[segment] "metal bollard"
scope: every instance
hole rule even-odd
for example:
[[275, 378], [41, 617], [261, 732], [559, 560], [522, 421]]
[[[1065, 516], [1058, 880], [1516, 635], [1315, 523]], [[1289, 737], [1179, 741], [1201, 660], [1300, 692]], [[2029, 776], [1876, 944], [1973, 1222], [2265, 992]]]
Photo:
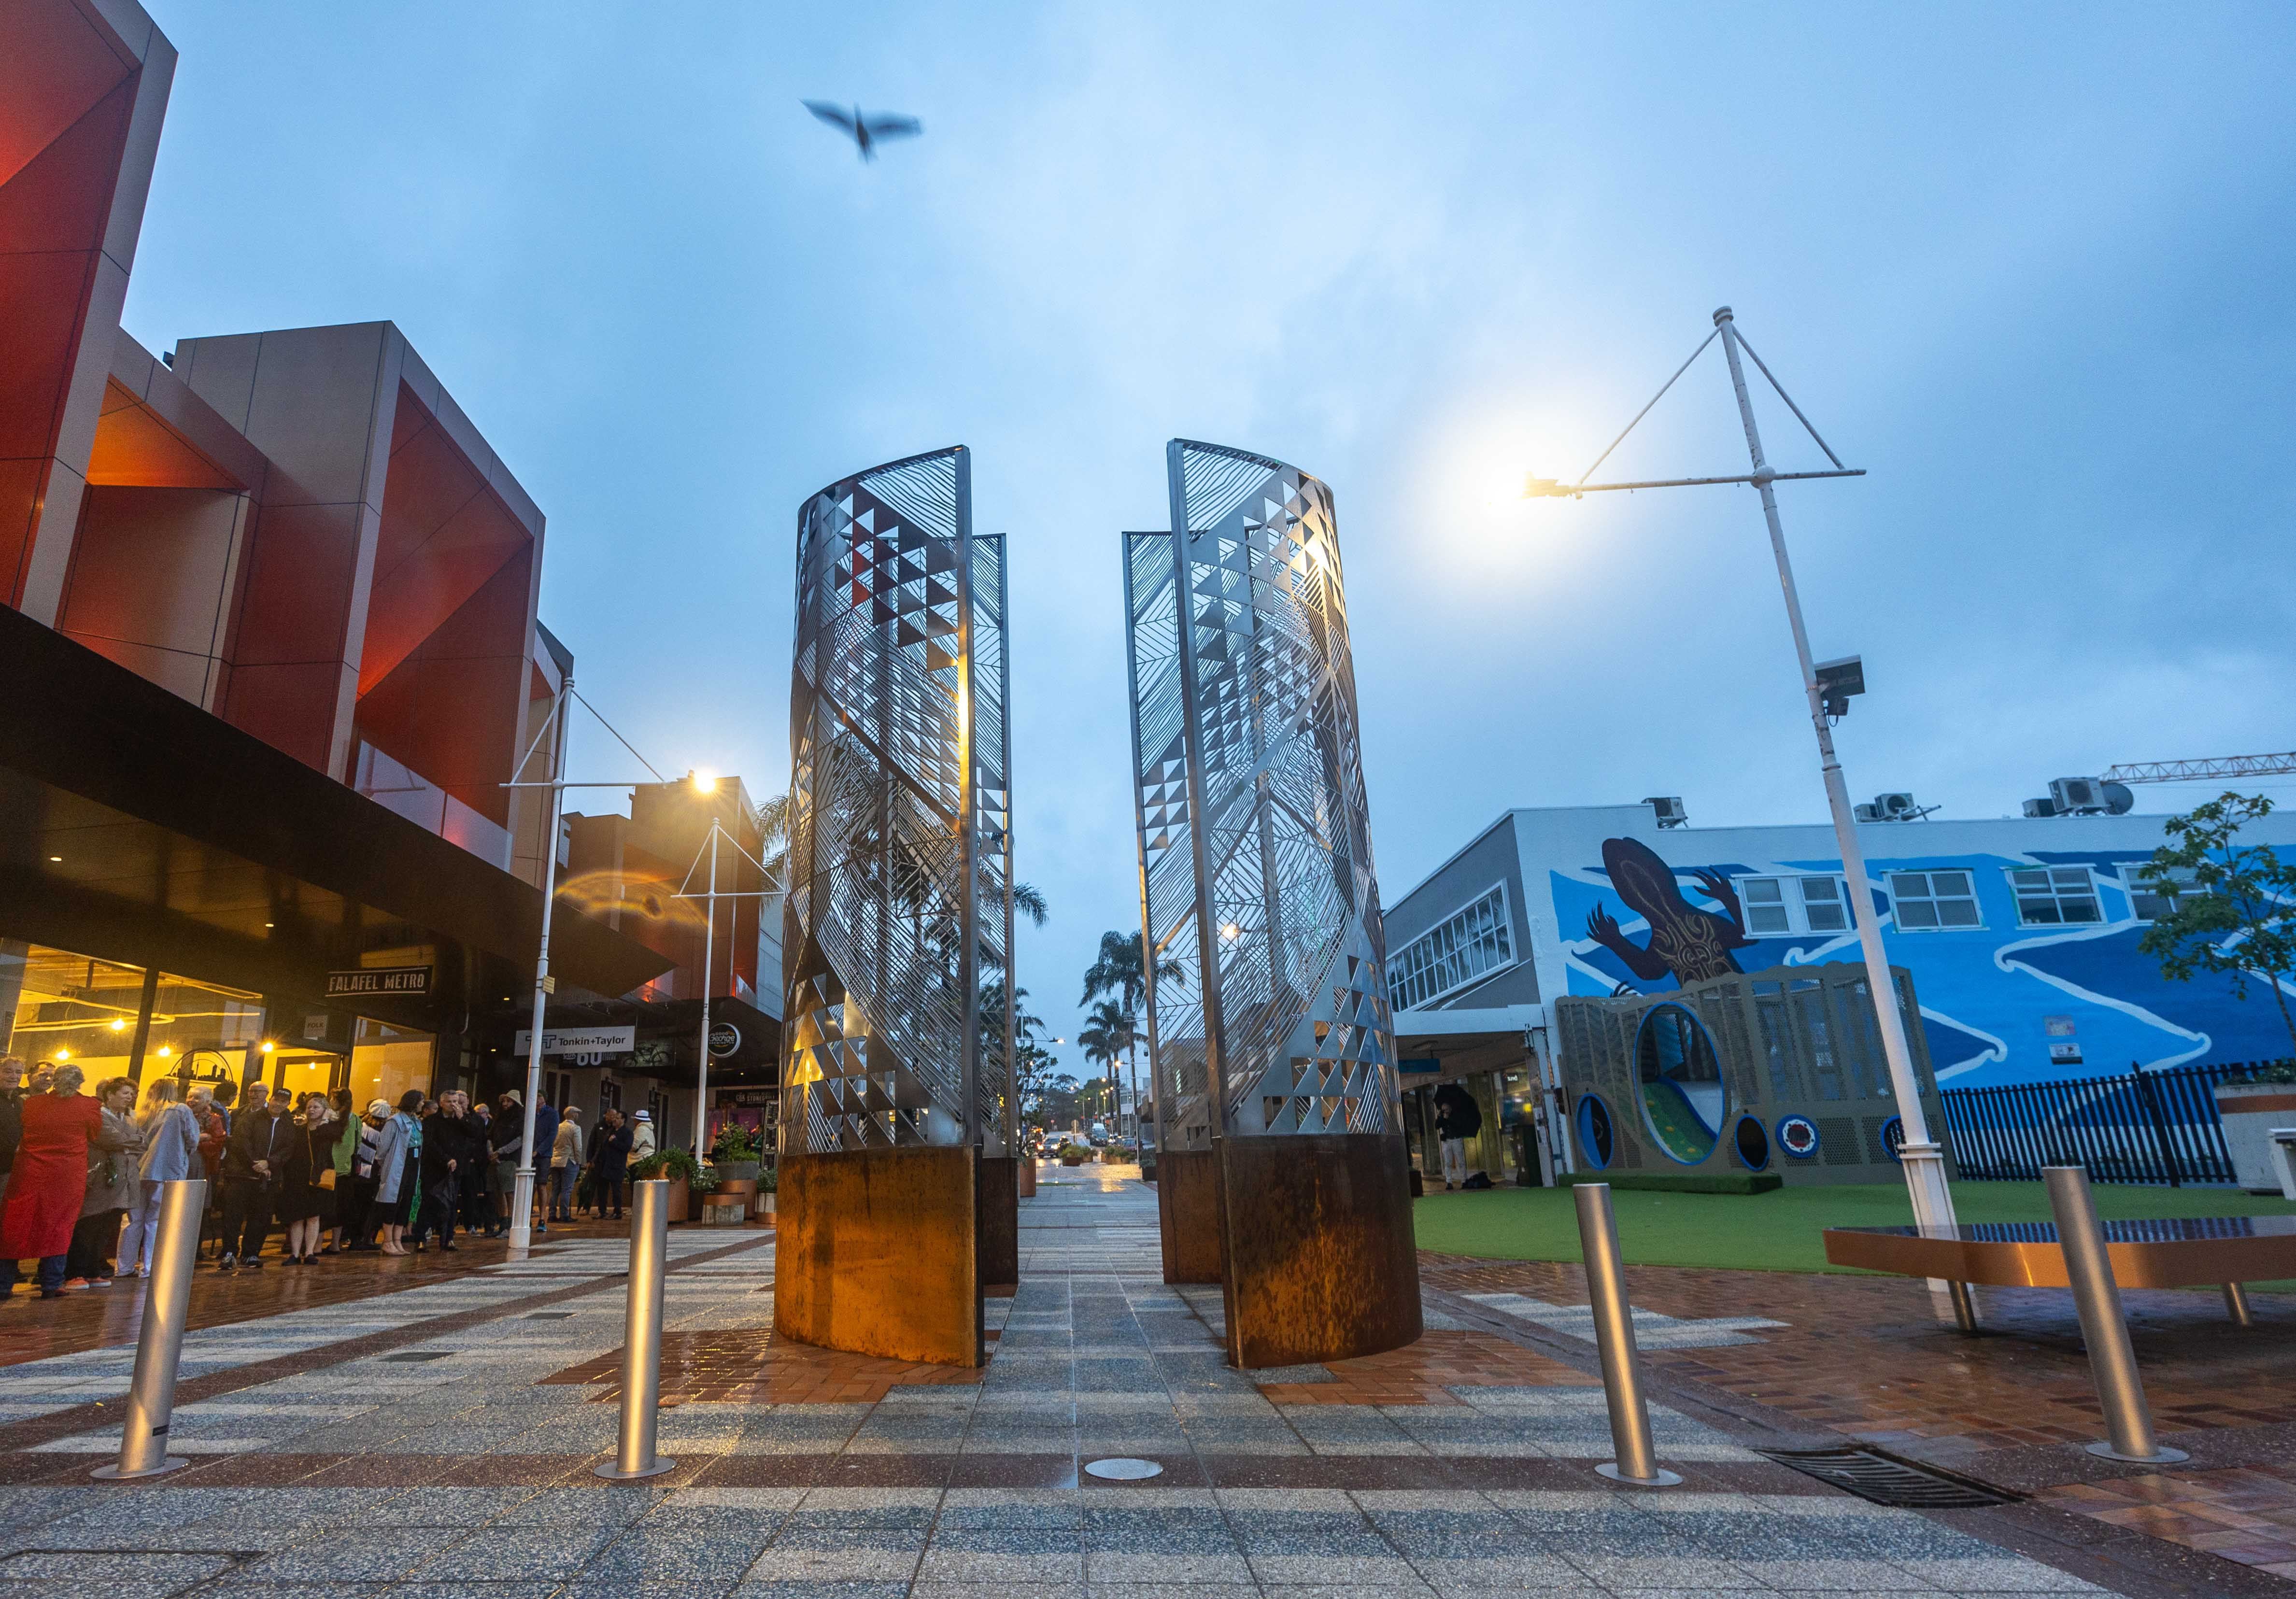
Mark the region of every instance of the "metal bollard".
[[618, 1480], [647, 1478], [672, 1471], [677, 1462], [656, 1455], [668, 1223], [668, 1181], [655, 1180], [631, 1184], [632, 1214], [624, 1357], [622, 1365], [618, 1458], [614, 1464], [594, 1467], [595, 1476]]
[[2227, 1282], [2221, 1285], [2228, 1316], [2238, 1326], [2251, 1327], [2253, 1324], [2252, 1316], [2243, 1284], [2238, 1282]]
[[2125, 1316], [2084, 1167], [2045, 1167], [2043, 1175], [2100, 1402], [2107, 1424], [2110, 1440], [2089, 1443], [2087, 1451], [2106, 1458], [2157, 1464], [2187, 1460], [2185, 1453], [2158, 1445], [2126, 1325]]
[[1575, 1185], [1574, 1197], [1616, 1461], [1597, 1465], [1597, 1473], [1620, 1482], [1644, 1488], [1680, 1484], [1682, 1477], [1657, 1466], [1645, 1404], [1640, 1387], [1636, 1343], [1626, 1293], [1609, 1184]]
[[188, 1465], [188, 1460], [165, 1454], [208, 1185], [204, 1180], [181, 1180], [160, 1184], [152, 1272], [149, 1277], [118, 1463], [94, 1468], [90, 1476], [101, 1480], [130, 1480], [159, 1475]]

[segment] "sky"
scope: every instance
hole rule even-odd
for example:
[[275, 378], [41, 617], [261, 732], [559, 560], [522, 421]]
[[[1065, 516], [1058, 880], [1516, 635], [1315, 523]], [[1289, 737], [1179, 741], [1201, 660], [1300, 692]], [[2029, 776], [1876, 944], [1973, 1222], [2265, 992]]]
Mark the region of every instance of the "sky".
[[[1806, 6], [1190, 4], [307, 4], [146, 0], [182, 54], [126, 313], [127, 330], [156, 350], [187, 336], [385, 318], [398, 323], [548, 516], [543, 619], [576, 652], [581, 690], [662, 771], [713, 767], [766, 793], [786, 786], [795, 514], [809, 492], [867, 465], [960, 442], [972, 448], [976, 529], [1011, 541], [1017, 865], [1053, 912], [1020, 942], [1020, 980], [1051, 1033], [1075, 1037], [1080, 975], [1103, 931], [1139, 925], [1117, 533], [1167, 526], [1163, 444], [1179, 435], [1277, 455], [1332, 486], [1346, 567], [1376, 862], [1390, 904], [1506, 808], [1683, 797], [1693, 825], [1820, 821], [1824, 797], [1758, 500], [1744, 488], [1522, 501], [1525, 474], [1576, 478], [1732, 305], [1741, 329], [1837, 452], [1868, 477], [1780, 489], [1816, 654], [1863, 654], [1869, 690], [1837, 733], [1853, 796], [1906, 789], [1948, 817], [2009, 815], [2052, 779], [2126, 762], [2288, 749], [2296, 402], [2296, 10], [2275, 4]], [[1744, 445], [1718, 349], [1710, 349], [1603, 470], [1634, 479], [1745, 472]], [[925, 130], [866, 165], [800, 98], [911, 113]], [[1761, 396], [1761, 428], [1781, 470], [1824, 464], [1782, 406]], [[594, 723], [578, 726], [572, 776], [624, 777], [636, 769]], [[2181, 809], [2210, 790], [2143, 789], [2143, 809]]]

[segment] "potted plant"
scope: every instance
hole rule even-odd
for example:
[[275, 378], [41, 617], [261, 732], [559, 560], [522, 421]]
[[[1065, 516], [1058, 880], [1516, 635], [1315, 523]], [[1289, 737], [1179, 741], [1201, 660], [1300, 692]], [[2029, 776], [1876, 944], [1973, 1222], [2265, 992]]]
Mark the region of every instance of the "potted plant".
[[738, 1123], [729, 1123], [721, 1128], [712, 1145], [711, 1155], [722, 1180], [729, 1182], [757, 1181], [760, 1175], [760, 1152], [758, 1139], [751, 1130]]
[[777, 1162], [762, 1165], [758, 1181], [758, 1213], [768, 1216], [776, 1216], [778, 1175]]
[[2270, 1135], [2275, 1128], [2296, 1127], [2296, 1060], [2251, 1065], [2243, 1078], [2228, 1078], [2214, 1085], [2213, 1091], [2226, 1147], [2234, 1163], [2235, 1180], [2243, 1189], [2256, 1193], [2280, 1193], [2281, 1182], [2272, 1154]]
[[715, 1168], [697, 1161], [691, 1152], [681, 1147], [669, 1147], [628, 1166], [630, 1181], [667, 1180], [669, 1185], [668, 1213], [672, 1222], [693, 1219], [701, 1195], [717, 1188], [720, 1180]]

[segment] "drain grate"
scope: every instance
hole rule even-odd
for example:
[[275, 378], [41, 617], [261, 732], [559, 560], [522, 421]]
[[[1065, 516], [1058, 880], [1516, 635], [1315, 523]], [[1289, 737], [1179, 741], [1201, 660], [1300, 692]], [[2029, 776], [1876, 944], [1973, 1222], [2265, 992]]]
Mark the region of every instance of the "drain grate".
[[1969, 1508], [2009, 1503], [2011, 1496], [1929, 1467], [1916, 1465], [1868, 1448], [1808, 1451], [1758, 1450], [1768, 1458], [1879, 1505], [1912, 1509]]
[[414, 1363], [425, 1362], [447, 1357], [456, 1352], [452, 1350], [412, 1350], [390, 1354], [381, 1357], [387, 1363]]
[[549, 1321], [570, 1319], [575, 1313], [568, 1311], [541, 1311], [527, 1315], [521, 1319], [537, 1321]]

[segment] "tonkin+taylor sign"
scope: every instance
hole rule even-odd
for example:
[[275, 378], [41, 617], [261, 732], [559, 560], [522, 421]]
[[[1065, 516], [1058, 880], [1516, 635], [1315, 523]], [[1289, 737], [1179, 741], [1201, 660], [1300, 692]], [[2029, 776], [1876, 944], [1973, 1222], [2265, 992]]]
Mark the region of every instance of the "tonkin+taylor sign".
[[[635, 1026], [544, 1029], [542, 1054], [546, 1056], [577, 1054], [615, 1054], [630, 1053], [635, 1047]], [[523, 1057], [529, 1054], [531, 1029], [522, 1029], [516, 1032], [513, 1054]]]

